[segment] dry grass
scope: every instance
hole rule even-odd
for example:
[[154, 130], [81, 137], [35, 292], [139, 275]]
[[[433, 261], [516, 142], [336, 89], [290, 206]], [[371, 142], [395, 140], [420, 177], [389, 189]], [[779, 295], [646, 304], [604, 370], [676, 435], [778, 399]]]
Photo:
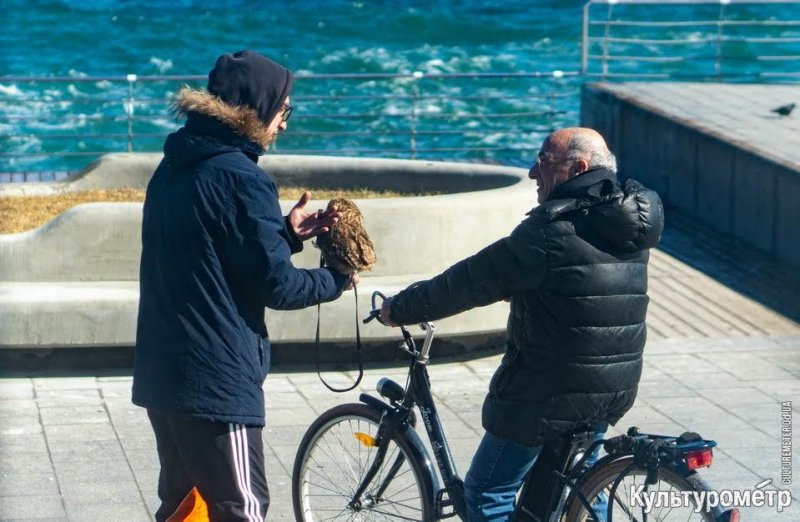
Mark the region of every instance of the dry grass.
[[[43, 225], [68, 209], [79, 204], [93, 202], [144, 202], [145, 191], [141, 189], [96, 189], [88, 191], [65, 193], [49, 196], [25, 196], [0, 198], [0, 233], [15, 233], [30, 230]], [[356, 199], [407, 196], [412, 194], [402, 194], [394, 192], [378, 192], [365, 189], [349, 190], [308, 189], [300, 187], [289, 187], [280, 189], [279, 195], [282, 200], [298, 200], [305, 190], [310, 190], [315, 199], [325, 200], [340, 197]]]
[[82, 192], [65, 193], [49, 196], [25, 196], [0, 198], [0, 233], [15, 233], [33, 229], [46, 223], [66, 210], [79, 204], [91, 202], [140, 202], [144, 200], [144, 190], [138, 189], [115, 189], [105, 190], [98, 189]]

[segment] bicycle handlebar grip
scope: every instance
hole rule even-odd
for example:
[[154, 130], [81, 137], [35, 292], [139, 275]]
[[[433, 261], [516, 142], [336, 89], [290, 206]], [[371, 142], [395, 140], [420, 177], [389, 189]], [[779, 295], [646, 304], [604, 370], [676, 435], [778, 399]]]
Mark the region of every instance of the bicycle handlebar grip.
[[363, 324], [366, 324], [370, 322], [374, 319], [378, 319], [378, 321], [382, 323], [380, 319], [380, 309], [375, 309], [370, 311], [368, 315], [362, 320]]
[[382, 320], [380, 316], [381, 308], [377, 303], [377, 298], [380, 297], [384, 301], [388, 298], [380, 291], [377, 290], [372, 293], [371, 299], [372, 309], [366, 318], [364, 318], [363, 323], [365, 324], [373, 320], [373, 319], [377, 319], [379, 323], [383, 324], [385, 326], [389, 326]]

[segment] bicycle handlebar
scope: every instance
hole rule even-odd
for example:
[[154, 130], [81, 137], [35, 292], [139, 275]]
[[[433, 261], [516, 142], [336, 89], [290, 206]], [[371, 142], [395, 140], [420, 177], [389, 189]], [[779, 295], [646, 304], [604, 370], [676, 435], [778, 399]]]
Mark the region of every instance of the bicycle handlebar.
[[362, 321], [365, 325], [366, 324], [370, 322], [374, 319], [377, 319], [380, 323], [385, 325], [385, 323], [381, 320], [380, 315], [380, 309], [372, 309], [368, 314]]
[[[430, 349], [434, 335], [435, 325], [430, 322], [424, 322], [419, 325], [425, 333], [425, 337], [422, 349], [418, 354], [420, 357], [420, 362], [424, 364], [428, 362]], [[381, 304], [388, 298], [382, 292], [375, 290], [371, 297], [372, 309], [363, 320], [364, 325], [375, 319], [385, 326], [390, 326], [382, 320], [380, 315], [382, 306], [378, 305], [377, 300], [378, 296], [382, 299]], [[401, 325], [400, 329], [405, 340], [409, 352], [413, 354], [416, 352], [415, 344], [411, 335], [406, 327]]]
[[363, 323], [366, 324], [376, 318], [379, 322], [385, 326], [389, 326], [380, 318], [381, 306], [377, 305], [376, 301], [378, 297], [382, 298], [382, 302], [388, 298], [381, 292], [376, 290], [372, 293], [371, 300], [372, 310], [368, 314], [363, 320]]

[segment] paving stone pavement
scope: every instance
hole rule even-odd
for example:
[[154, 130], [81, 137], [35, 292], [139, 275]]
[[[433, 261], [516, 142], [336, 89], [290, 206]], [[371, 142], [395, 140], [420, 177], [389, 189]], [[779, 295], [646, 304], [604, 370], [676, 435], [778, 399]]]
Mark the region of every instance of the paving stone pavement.
[[[94, 375], [67, 377], [39, 376], [10, 376], [0, 379], [0, 520], [149, 521], [158, 504], [156, 489], [158, 466], [155, 443], [144, 411], [130, 403], [131, 376]], [[781, 402], [792, 401], [792, 413], [800, 418], [800, 335], [732, 338], [664, 339], [648, 343], [639, 400], [616, 428], [635, 425], [652, 432], [678, 433], [690, 429], [720, 442], [712, 467], [701, 473], [714, 488], [751, 488], [766, 477], [780, 483], [780, 447]], [[292, 520], [290, 475], [296, 449], [306, 428], [319, 413], [339, 403], [357, 401], [357, 392], [336, 395], [323, 387], [313, 371], [292, 372], [276, 369], [264, 383], [268, 404], [264, 436], [267, 471], [272, 497], [268, 520]], [[480, 405], [499, 354], [463, 362], [432, 363], [430, 371], [435, 397], [461, 473], [465, 472], [480, 437]], [[792, 484], [793, 504], [781, 514], [767, 508], [743, 510], [744, 520], [800, 520], [800, 477]], [[386, 375], [402, 381], [406, 368], [368, 369], [360, 389], [369, 392], [380, 377]], [[351, 382], [354, 374], [337, 372], [324, 375], [333, 385]], [[794, 437], [793, 461], [800, 462], [800, 449]]]
[[[755, 252], [672, 213], [660, 246], [650, 260], [649, 342], [645, 350], [645, 365], [637, 403], [611, 434], [635, 425], [649, 432], [675, 434], [691, 430], [718, 441], [714, 464], [700, 473], [716, 489], [750, 489], [768, 477], [780, 486], [782, 403], [791, 402], [789, 412], [800, 419], [800, 276]], [[158, 464], [154, 438], [144, 411], [130, 403], [131, 378], [129, 373], [92, 372], [81, 374], [25, 374], [2, 371], [0, 375], [0, 520], [149, 521], [158, 505], [156, 492]], [[358, 391], [336, 395], [323, 387], [314, 371], [274, 367], [265, 384], [268, 423], [263, 432], [267, 472], [272, 501], [267, 520], [292, 520], [290, 473], [302, 434], [317, 415], [336, 404], [357, 401]], [[501, 356], [493, 355], [466, 361], [436, 361], [435, 341], [430, 372], [434, 395], [462, 477], [481, 436], [480, 411], [490, 378]], [[800, 520], [800, 472], [795, 471], [792, 505], [780, 514], [772, 508], [742, 508], [743, 521]], [[389, 376], [403, 383], [407, 368], [368, 369], [359, 391], [371, 391], [380, 376]], [[355, 374], [339, 372], [324, 375], [336, 387], [352, 382]], [[800, 444], [793, 433], [792, 462], [800, 462]]]

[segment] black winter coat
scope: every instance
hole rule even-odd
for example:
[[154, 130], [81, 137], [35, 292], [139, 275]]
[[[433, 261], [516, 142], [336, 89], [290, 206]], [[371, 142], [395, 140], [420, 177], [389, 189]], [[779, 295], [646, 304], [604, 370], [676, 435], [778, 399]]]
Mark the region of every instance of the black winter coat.
[[600, 420], [615, 424], [634, 403], [642, 368], [642, 353], [646, 338], [647, 282], [648, 249], [657, 246], [663, 227], [663, 209], [658, 195], [630, 179], [621, 187], [613, 173], [597, 168], [557, 186], [547, 201], [535, 208], [510, 236], [500, 240], [427, 282], [416, 283], [396, 296], [391, 305], [391, 319], [404, 324], [436, 319], [511, 297], [507, 351], [493, 377], [483, 407], [482, 424], [487, 431], [526, 445], [536, 445], [553, 436]]
[[186, 126], [168, 137], [164, 147], [164, 157], [148, 185], [144, 208], [140, 278], [140, 299], [133, 380], [133, 402], [140, 406], [212, 420], [263, 427], [265, 412], [262, 384], [269, 370], [270, 344], [264, 320], [265, 307], [283, 310], [299, 309], [338, 297], [348, 278], [332, 269], [295, 269], [290, 260], [291, 253], [303, 247], [288, 229], [281, 213], [275, 182], [255, 164], [263, 149], [212, 117], [190, 112]]

